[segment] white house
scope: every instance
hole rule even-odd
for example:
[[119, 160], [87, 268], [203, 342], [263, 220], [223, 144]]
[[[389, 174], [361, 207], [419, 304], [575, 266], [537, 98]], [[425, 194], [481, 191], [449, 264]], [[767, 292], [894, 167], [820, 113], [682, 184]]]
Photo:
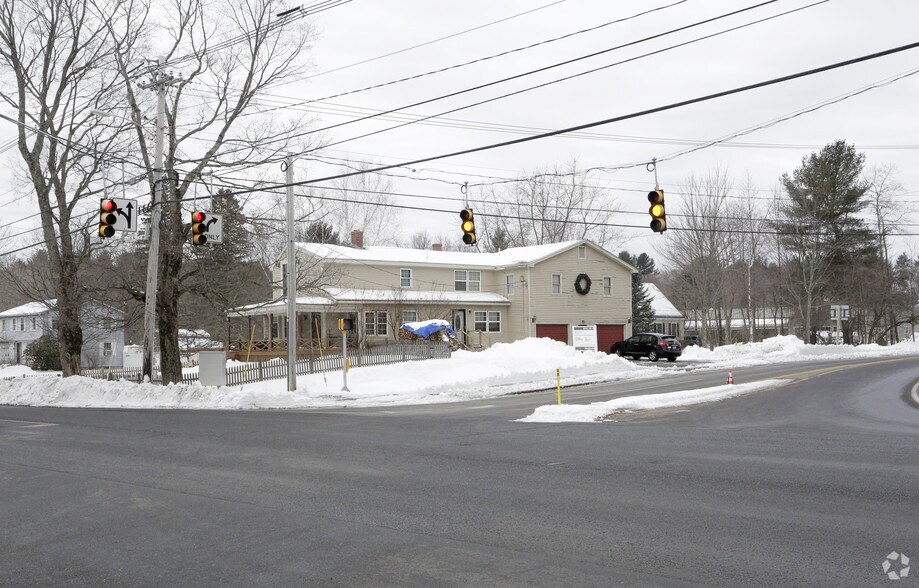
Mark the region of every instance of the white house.
[[[304, 243], [296, 244], [300, 290], [297, 294], [298, 347], [309, 346], [312, 339], [326, 346], [341, 338], [335, 327], [338, 318], [351, 318], [356, 326], [353, 340], [367, 347], [396, 340], [401, 323], [445, 318], [459, 334], [460, 342], [473, 349], [529, 337], [547, 337], [570, 343], [573, 325], [597, 325], [598, 349], [604, 349], [631, 334], [631, 274], [637, 270], [599, 246], [584, 240], [509, 249], [492, 253], [469, 251], [442, 251], [439, 246], [426, 250], [391, 247], [362, 247], [362, 235], [356, 230], [350, 246]], [[286, 292], [281, 286], [286, 283], [286, 252], [278, 257], [273, 276], [276, 287], [273, 301], [232, 309], [227, 315], [232, 321], [248, 320], [244, 329], [237, 326], [236, 332], [250, 333], [257, 325], [270, 341], [250, 342], [249, 348], [269, 352], [285, 347]]]
[[[56, 298], [39, 302], [32, 302], [0, 312], [0, 363], [25, 363], [25, 349], [29, 344], [46, 334], [56, 335], [58, 324], [57, 319]], [[81, 367], [121, 367], [123, 363], [124, 333], [124, 312], [96, 303], [86, 303], [82, 309], [81, 318], [83, 333], [83, 346], [81, 356]]]
[[652, 306], [654, 313], [654, 323], [653, 332], [670, 335], [679, 338], [683, 336], [683, 329], [686, 318], [670, 301], [655, 284], [649, 283], [645, 283], [646, 290], [651, 297]]

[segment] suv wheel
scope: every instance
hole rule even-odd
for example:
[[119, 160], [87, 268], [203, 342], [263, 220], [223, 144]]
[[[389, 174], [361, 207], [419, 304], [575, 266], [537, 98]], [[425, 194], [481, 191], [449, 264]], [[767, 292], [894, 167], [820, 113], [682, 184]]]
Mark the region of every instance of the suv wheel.
[[657, 362], [659, 358], [657, 351], [653, 350], [651, 351], [650, 351], [648, 355], [648, 359], [652, 362]]
[[617, 348], [616, 350], [615, 348], [614, 354], [619, 357], [622, 357], [623, 355], [621, 348]]

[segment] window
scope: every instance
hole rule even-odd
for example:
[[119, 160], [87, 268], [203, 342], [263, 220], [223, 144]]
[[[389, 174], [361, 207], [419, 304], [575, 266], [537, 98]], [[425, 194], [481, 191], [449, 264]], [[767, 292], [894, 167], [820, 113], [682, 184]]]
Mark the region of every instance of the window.
[[603, 295], [607, 296], [611, 296], [612, 292], [612, 277], [603, 277]]
[[19, 330], [21, 331], [25, 331], [25, 319], [24, 317], [19, 319], [20, 322], [19, 326]]
[[417, 311], [402, 311], [402, 323], [417, 322]]
[[112, 326], [112, 319], [109, 317], [105, 317], [103, 320], [103, 328], [106, 330], [111, 330]]
[[654, 323], [653, 328], [655, 333], [665, 333], [665, 325], [662, 323]]
[[6, 331], [6, 319], [2, 319], [2, 321], [0, 321], [0, 330], [5, 331]]
[[105, 357], [111, 357], [113, 353], [113, 346], [112, 342], [108, 341], [102, 343], [102, 355]]
[[586, 246], [583, 245], [578, 247], [578, 259], [586, 259]]
[[679, 323], [670, 323], [669, 326], [668, 334], [674, 337], [678, 337], [680, 336], [679, 329]]
[[490, 332], [500, 332], [500, 311], [474, 311], [474, 329], [479, 331]]
[[405, 288], [411, 288], [412, 284], [412, 269], [404, 268], [400, 270], [400, 287]]
[[387, 313], [384, 311], [369, 311], [365, 313], [365, 334], [369, 336], [383, 336], [387, 335]]
[[37, 326], [37, 317], [32, 317], [31, 320], [31, 330], [36, 330]]
[[561, 274], [552, 274], [551, 279], [552, 290], [552, 294], [561, 294]]
[[515, 281], [513, 275], [505, 275], [506, 287], [506, 295], [513, 295], [515, 292]]
[[455, 291], [464, 291], [477, 292], [481, 291], [481, 272], [479, 271], [455, 270], [454, 274], [455, 286]]

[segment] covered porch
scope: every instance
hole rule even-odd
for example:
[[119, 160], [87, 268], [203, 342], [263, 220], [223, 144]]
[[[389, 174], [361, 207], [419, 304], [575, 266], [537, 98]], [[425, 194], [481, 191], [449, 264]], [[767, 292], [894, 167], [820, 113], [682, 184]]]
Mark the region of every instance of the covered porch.
[[[298, 357], [309, 357], [341, 350], [343, 338], [338, 328], [338, 320], [343, 318], [352, 319], [355, 330], [348, 334], [348, 347], [368, 348], [398, 341], [400, 328], [403, 323], [436, 318], [448, 320], [456, 331], [474, 343], [475, 332], [467, 331], [467, 314], [471, 314], [473, 309], [484, 307], [509, 306], [509, 301], [502, 296], [490, 293], [401, 291], [397, 290], [370, 290], [327, 288], [321, 296], [299, 296], [296, 301], [297, 353]], [[254, 361], [287, 356], [287, 299], [235, 308], [227, 311], [228, 331], [228, 358], [243, 361]]]

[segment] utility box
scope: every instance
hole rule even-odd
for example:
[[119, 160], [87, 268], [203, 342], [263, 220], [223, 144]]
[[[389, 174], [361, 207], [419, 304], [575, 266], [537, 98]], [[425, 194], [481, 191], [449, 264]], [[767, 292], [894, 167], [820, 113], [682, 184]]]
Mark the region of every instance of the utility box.
[[226, 386], [227, 382], [226, 367], [226, 351], [201, 351], [199, 354], [199, 383], [204, 386]]

